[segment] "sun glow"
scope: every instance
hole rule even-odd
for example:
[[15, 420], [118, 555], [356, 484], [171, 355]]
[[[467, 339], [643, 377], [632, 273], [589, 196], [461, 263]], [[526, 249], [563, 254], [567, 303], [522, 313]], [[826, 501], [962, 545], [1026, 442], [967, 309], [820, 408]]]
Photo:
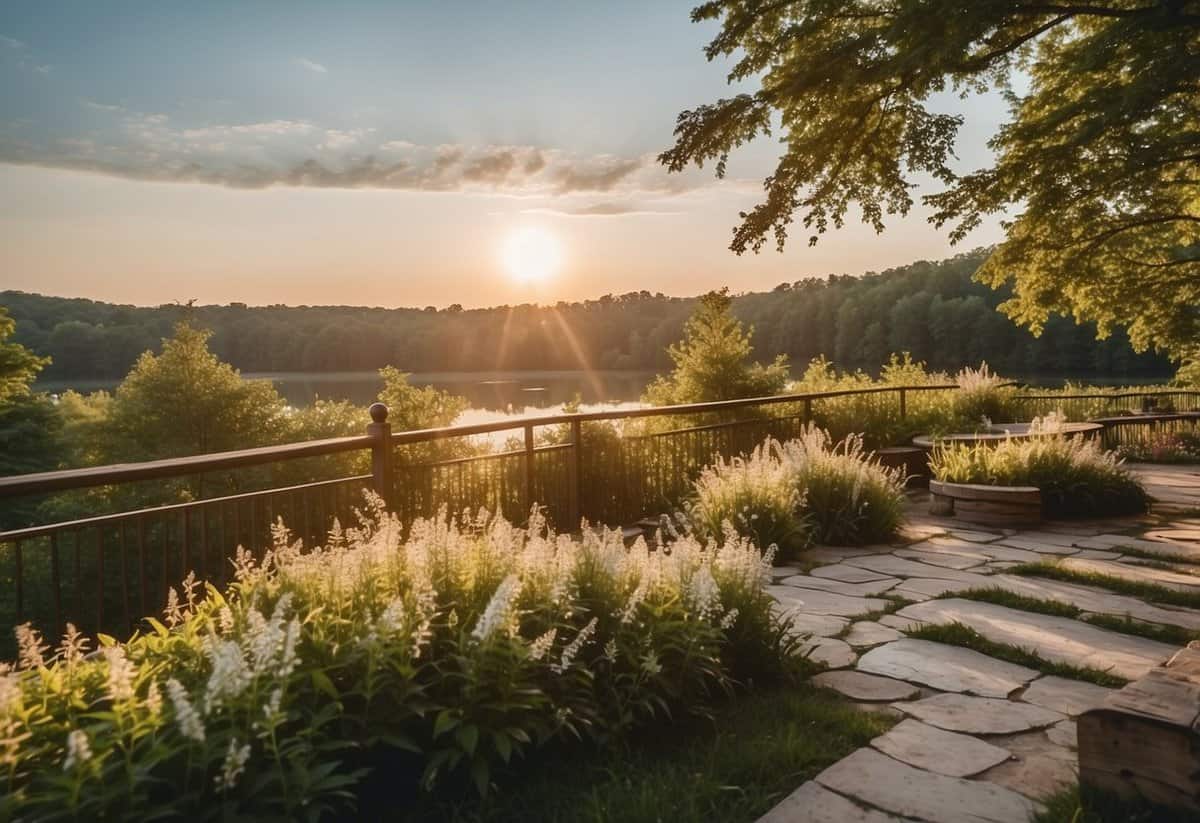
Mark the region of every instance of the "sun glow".
[[514, 280], [525, 283], [541, 283], [553, 278], [560, 270], [563, 260], [563, 247], [559, 239], [553, 234], [539, 227], [526, 227], [513, 232], [505, 241], [501, 258], [505, 268]]

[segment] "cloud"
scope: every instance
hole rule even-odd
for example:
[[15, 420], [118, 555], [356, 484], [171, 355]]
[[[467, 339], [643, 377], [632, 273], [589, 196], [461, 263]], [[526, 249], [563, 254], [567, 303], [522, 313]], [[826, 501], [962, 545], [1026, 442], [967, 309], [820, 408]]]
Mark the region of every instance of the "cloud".
[[[667, 194], [679, 191], [679, 180], [669, 178], [651, 156], [582, 155], [552, 148], [524, 145], [419, 144], [376, 132], [374, 128], [332, 129], [304, 120], [277, 119], [252, 122], [181, 123], [164, 113], [131, 111], [114, 104], [86, 101], [80, 104], [95, 114], [87, 132], [58, 139], [0, 136], [0, 163], [81, 170], [134, 180], [209, 184], [241, 189], [259, 189], [274, 186], [393, 189], [427, 191], [471, 191], [521, 196], [561, 196], [579, 193], [619, 193], [624, 198], [643, 191]], [[590, 216], [611, 216], [628, 211], [615, 202], [592, 205]]]
[[328, 68], [321, 64], [310, 59], [301, 57], [296, 59], [295, 61], [298, 65], [315, 73], [324, 74], [328, 73]]
[[681, 211], [655, 209], [626, 202], [606, 201], [583, 206], [560, 208], [541, 208], [525, 209], [521, 213], [538, 214], [567, 217], [618, 217], [656, 215], [664, 216], [681, 214]]
[[17, 50], [18, 49], [22, 49], [26, 46], [22, 41], [6, 36], [0, 35], [0, 46], [9, 49]]
[[9, 58], [21, 71], [29, 71], [40, 74], [48, 74], [53, 69], [51, 65], [37, 62], [31, 55], [26, 43], [11, 37], [0, 35], [0, 49], [14, 56]]

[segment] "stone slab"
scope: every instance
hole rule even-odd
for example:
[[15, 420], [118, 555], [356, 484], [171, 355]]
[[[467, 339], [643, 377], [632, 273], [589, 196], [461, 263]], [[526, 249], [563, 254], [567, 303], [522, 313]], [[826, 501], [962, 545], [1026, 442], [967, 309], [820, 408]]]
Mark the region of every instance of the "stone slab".
[[853, 597], [866, 597], [877, 596], [886, 592], [900, 582], [900, 578], [888, 577], [877, 580], [859, 583], [849, 583], [821, 577], [805, 575], [795, 575], [783, 579], [780, 584], [799, 588], [826, 591]]
[[1062, 721], [1046, 730], [1045, 734], [1050, 742], [1058, 746], [1070, 749], [1077, 749], [1077, 730], [1075, 721], [1070, 719]]
[[1078, 781], [1077, 756], [1072, 749], [1053, 743], [1045, 733], [1039, 731], [1002, 738], [998, 742], [1013, 753], [1013, 758], [983, 773], [981, 778], [1009, 788], [1035, 799], [1044, 798], [1063, 790], [1074, 787]]
[[911, 630], [919, 627], [924, 624], [920, 621], [900, 617], [894, 614], [890, 614], [880, 617], [878, 622], [883, 625], [896, 629], [902, 632]]
[[1071, 545], [1063, 545], [1059, 543], [1051, 543], [1044, 540], [1027, 538], [1022, 534], [1006, 537], [999, 541], [1002, 545], [1034, 552], [1043, 555], [1070, 555], [1076, 553], [1079, 549]]
[[897, 585], [890, 593], [894, 595], [918, 602], [973, 588], [984, 588], [988, 586], [989, 579], [977, 584], [966, 583], [950, 580], [926, 578], [909, 578]]
[[1032, 682], [1021, 695], [1021, 700], [1073, 717], [1102, 704], [1107, 696], [1115, 690], [1091, 683], [1053, 676], [1044, 676]]
[[968, 735], [943, 730], [909, 717], [872, 742], [871, 746], [893, 758], [912, 766], [952, 777], [970, 777], [1007, 760], [1011, 755], [1007, 750]]
[[989, 558], [983, 555], [972, 556], [955, 553], [930, 551], [917, 548], [910, 548], [906, 549], [898, 549], [894, 552], [895, 556], [950, 569], [965, 570], [976, 567], [988, 562]]
[[855, 798], [870, 806], [898, 815], [935, 823], [1027, 823], [1038, 809], [1033, 802], [1010, 789], [983, 781], [972, 781], [936, 774], [909, 766], [870, 748], [860, 749], [827, 769], [816, 778], [819, 783], [832, 790]]
[[811, 681], [814, 685], [835, 690], [853, 700], [865, 702], [892, 702], [910, 699], [919, 695], [920, 689], [906, 682], [853, 670], [843, 670], [820, 673], [812, 677]]
[[984, 583], [985, 576], [969, 572], [941, 567], [891, 555], [874, 555], [847, 559], [847, 564], [901, 578], [931, 578], [951, 580], [970, 585], [980, 585]]
[[961, 528], [954, 528], [949, 531], [951, 536], [966, 541], [974, 543], [987, 543], [998, 539], [1004, 535], [1000, 532], [993, 532], [982, 530], [976, 530]]
[[1058, 564], [1068, 570], [1109, 575], [1132, 581], [1154, 584], [1178, 591], [1193, 592], [1200, 592], [1200, 578], [1195, 576], [1172, 571], [1104, 560], [1066, 558]]
[[1031, 650], [1049, 661], [1099, 669], [1132, 681], [1165, 661], [1177, 651], [1176, 647], [1143, 638], [1109, 631], [1073, 619], [1028, 612], [984, 602], [952, 598], [924, 602], [905, 607], [898, 612], [901, 616], [941, 625], [961, 623], [973, 629], [989, 640]]
[[809, 573], [815, 577], [819, 577], [846, 583], [866, 583], [893, 578], [888, 575], [848, 565], [838, 563], [815, 568]]
[[1178, 607], [1170, 607], [1151, 604], [1131, 596], [1118, 594], [1103, 589], [1058, 581], [1047, 578], [997, 574], [990, 579], [989, 586], [1023, 596], [1069, 604], [1087, 612], [1124, 616], [1147, 622], [1178, 626], [1200, 631], [1200, 611]]
[[858, 656], [856, 652], [846, 643], [842, 640], [830, 638], [815, 638], [802, 648], [807, 655], [808, 659], [833, 669], [842, 669], [854, 664]]
[[917, 683], [948, 692], [961, 692], [992, 697], [1005, 697], [1035, 678], [1038, 673], [1031, 669], [995, 659], [969, 649], [924, 640], [905, 638], [870, 650], [859, 659], [857, 668], [862, 671]]
[[768, 591], [779, 600], [782, 607], [810, 614], [819, 614], [841, 616], [853, 616], [881, 610], [888, 605], [887, 601], [875, 598], [863, 598], [810, 589], [806, 590], [791, 586], [769, 586]]
[[840, 634], [850, 622], [847, 618], [829, 615], [809, 614], [792, 609], [787, 613], [792, 622], [793, 631], [798, 634], [822, 637], [827, 637]]
[[849, 631], [843, 639], [853, 647], [864, 647], [873, 646], [900, 639], [902, 636], [900, 632], [893, 628], [874, 621], [861, 621], [851, 624]]
[[877, 810], [865, 808], [813, 781], [809, 781], [793, 792], [764, 815], [758, 819], [757, 823], [900, 823], [902, 819]]
[[961, 694], [940, 694], [917, 701], [894, 703], [895, 708], [930, 725], [946, 730], [978, 735], [990, 735], [1011, 734], [1048, 727], [1065, 719], [1063, 714], [1030, 704], [998, 698], [975, 697]]

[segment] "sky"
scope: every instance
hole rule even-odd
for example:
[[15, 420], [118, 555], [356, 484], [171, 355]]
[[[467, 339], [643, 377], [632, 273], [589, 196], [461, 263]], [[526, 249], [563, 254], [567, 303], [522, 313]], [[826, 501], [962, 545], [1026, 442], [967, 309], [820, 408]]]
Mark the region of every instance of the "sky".
[[[0, 288], [149, 305], [193, 299], [203, 303], [480, 306], [579, 299], [639, 290], [689, 296], [723, 285], [743, 292], [828, 273], [859, 273], [943, 256], [1000, 239], [996, 223], [988, 223], [955, 249], [918, 208], [880, 235], [857, 221], [824, 236], [815, 248], [794, 240], [786, 251], [737, 256], [727, 249], [739, 212], [754, 205], [780, 148], [765, 138], [734, 154], [725, 180], [717, 181], [706, 168], [669, 176], [654, 158], [669, 145], [677, 113], [741, 90], [726, 83], [727, 62], [706, 62], [702, 52], [716, 25], [690, 23], [692, 0], [643, 2], [257, 2], [13, 2], [0, 7]], [[938, 104], [968, 117], [957, 147], [964, 169], [986, 162], [985, 140], [1004, 112], [995, 94], [964, 100], [948, 97]]]

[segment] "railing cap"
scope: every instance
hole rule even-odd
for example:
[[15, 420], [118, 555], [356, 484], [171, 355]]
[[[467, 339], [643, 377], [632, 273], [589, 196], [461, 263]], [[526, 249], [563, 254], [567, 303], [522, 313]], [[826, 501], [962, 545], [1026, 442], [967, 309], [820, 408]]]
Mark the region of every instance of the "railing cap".
[[386, 422], [389, 414], [389, 409], [383, 402], [375, 402], [370, 406], [368, 411], [373, 422], [377, 424], [382, 424]]

